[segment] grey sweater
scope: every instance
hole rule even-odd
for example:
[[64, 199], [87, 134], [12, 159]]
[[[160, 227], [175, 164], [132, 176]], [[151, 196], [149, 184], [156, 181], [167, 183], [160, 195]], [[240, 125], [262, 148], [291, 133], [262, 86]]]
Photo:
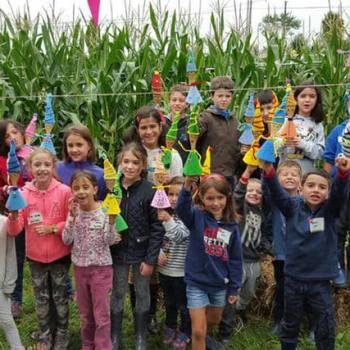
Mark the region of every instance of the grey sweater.
[[8, 236], [7, 231], [7, 219], [4, 215], [0, 215], [0, 289], [3, 293], [7, 294], [11, 294], [14, 290], [15, 284], [17, 277], [17, 266], [15, 245], [15, 241], [14, 237]]

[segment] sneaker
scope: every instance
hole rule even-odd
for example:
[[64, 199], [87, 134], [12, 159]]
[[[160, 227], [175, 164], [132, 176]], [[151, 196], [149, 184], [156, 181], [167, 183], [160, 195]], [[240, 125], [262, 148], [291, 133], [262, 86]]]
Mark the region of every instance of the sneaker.
[[186, 334], [182, 332], [178, 332], [178, 333], [175, 339], [172, 344], [173, 348], [176, 350], [182, 350], [186, 349], [191, 340]]
[[16, 319], [20, 318], [22, 313], [22, 307], [21, 303], [15, 301], [11, 303], [11, 310], [12, 316]]
[[66, 350], [68, 346], [69, 340], [68, 330], [57, 329], [53, 350]]
[[171, 345], [174, 340], [176, 336], [176, 329], [168, 327], [165, 327], [163, 333], [163, 343], [167, 345]]
[[219, 350], [224, 349], [224, 345], [220, 342], [213, 338], [209, 336], [206, 336], [205, 343], [206, 341], [206, 349], [211, 350]]

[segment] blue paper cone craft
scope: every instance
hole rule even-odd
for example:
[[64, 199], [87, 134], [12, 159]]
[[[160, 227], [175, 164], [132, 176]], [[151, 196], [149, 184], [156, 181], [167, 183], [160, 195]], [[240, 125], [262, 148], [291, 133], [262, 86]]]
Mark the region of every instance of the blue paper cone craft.
[[26, 207], [28, 205], [27, 204], [19, 189], [17, 187], [14, 187], [10, 188], [9, 196], [6, 202], [6, 208], [11, 211], [17, 211]]
[[261, 161], [263, 161], [271, 163], [275, 163], [276, 159], [275, 158], [275, 152], [273, 140], [269, 139], [267, 139], [259, 149], [257, 152], [256, 157]]
[[252, 130], [252, 124], [245, 123], [243, 131], [239, 139], [239, 143], [243, 145], [251, 145], [254, 140], [254, 136]]
[[50, 134], [54, 126], [55, 122], [55, 116], [52, 107], [52, 94], [50, 93], [47, 94], [45, 110], [44, 123], [45, 129], [47, 134]]
[[203, 100], [198, 89], [196, 85], [192, 85], [189, 90], [188, 93], [186, 100], [187, 103], [191, 105], [195, 105], [203, 102]]
[[255, 115], [255, 111], [254, 96], [254, 92], [250, 94], [247, 106], [245, 111], [244, 114], [245, 119], [246, 123], [252, 123], [253, 119]]
[[51, 134], [46, 134], [45, 133], [44, 138], [40, 146], [42, 148], [47, 150], [53, 154], [56, 155], [56, 153], [52, 140], [52, 138]]

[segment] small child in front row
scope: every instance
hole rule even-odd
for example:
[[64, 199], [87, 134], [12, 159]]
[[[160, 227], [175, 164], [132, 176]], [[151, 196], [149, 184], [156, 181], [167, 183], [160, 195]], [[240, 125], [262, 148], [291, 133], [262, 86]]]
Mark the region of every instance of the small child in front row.
[[16, 256], [15, 241], [13, 237], [8, 236], [7, 231], [7, 221], [6, 216], [0, 215], [0, 327], [4, 332], [11, 349], [16, 350], [24, 350], [18, 331], [11, 312], [11, 294], [14, 290], [17, 276], [17, 269]]
[[[158, 267], [160, 283], [164, 293], [166, 320], [165, 318], [164, 341], [165, 344], [171, 345], [178, 350], [185, 349], [190, 342], [191, 332], [191, 323], [187, 307], [186, 290], [186, 286], [184, 280], [184, 268], [189, 239], [190, 232], [180, 219], [175, 215], [174, 211], [179, 194], [184, 182], [183, 177], [174, 177], [169, 184], [168, 195], [172, 210], [170, 212], [163, 209], [158, 209], [158, 219], [162, 221], [165, 232], [163, 247], [158, 258]], [[181, 321], [179, 329], [177, 329], [177, 321], [178, 313], [180, 313]]]
[[120, 243], [111, 247], [111, 251], [113, 262], [113, 286], [111, 298], [111, 328], [113, 349], [121, 349], [122, 331], [123, 309], [124, 299], [128, 289], [128, 280], [129, 268], [132, 268], [136, 296], [135, 313], [136, 349], [141, 350], [146, 349], [146, 335], [150, 304], [150, 278], [157, 260], [163, 240], [164, 230], [161, 223], [158, 219], [157, 210], [151, 206], [155, 191], [151, 183], [146, 180], [147, 154], [141, 143], [133, 143], [125, 144], [118, 156], [119, 167], [122, 173], [121, 182], [123, 197], [121, 201], [121, 213], [128, 225], [128, 229], [122, 232], [122, 239]]
[[33, 180], [24, 186], [22, 193], [28, 206], [19, 212], [9, 212], [8, 230], [9, 234], [16, 236], [25, 228], [26, 248], [26, 255], [29, 265], [36, 303], [36, 310], [40, 331], [39, 342], [41, 347], [56, 350], [65, 350], [69, 342], [68, 326], [69, 316], [69, 300], [66, 288], [66, 284], [70, 262], [70, 248], [63, 243], [61, 235], [68, 215], [68, 204], [71, 197], [71, 191], [69, 187], [61, 183], [54, 178], [56, 163], [56, 157], [45, 149], [37, 148], [29, 155], [28, 164]]
[[338, 217], [346, 196], [349, 174], [345, 159], [336, 159], [337, 175], [331, 190], [331, 179], [326, 172], [317, 170], [307, 173], [303, 176], [301, 190], [302, 197], [291, 197], [281, 186], [278, 182], [273, 165], [269, 163], [263, 163], [264, 177], [274, 202], [280, 209], [286, 220], [286, 249], [285, 272], [285, 306], [281, 327], [280, 337], [282, 350], [295, 350], [297, 346], [299, 329], [305, 309], [305, 305], [310, 307], [313, 321], [315, 319], [315, 337], [317, 349], [324, 349], [331, 350], [335, 348], [335, 323], [330, 280], [337, 276], [337, 237], [335, 225], [335, 221]]
[[120, 241], [120, 235], [116, 232], [113, 219], [104, 213], [100, 203], [95, 199], [98, 192], [98, 183], [96, 178], [93, 174], [86, 171], [78, 171], [71, 177], [71, 189], [74, 196], [70, 206], [70, 212], [62, 236], [63, 242], [68, 245], [73, 244], [71, 257], [74, 265], [74, 271], [76, 283], [77, 297], [81, 321], [81, 340], [83, 349], [99, 349], [112, 350], [111, 336], [109, 294], [112, 288], [113, 275], [112, 260], [109, 246]]
[[214, 339], [206, 336], [208, 327], [219, 324], [226, 301], [234, 305], [238, 298], [242, 275], [242, 255], [240, 237], [238, 224], [234, 220], [234, 215], [231, 186], [224, 176], [217, 174], [211, 174], [202, 180], [199, 187], [199, 195], [202, 208], [193, 207], [191, 191], [197, 178], [193, 177], [186, 177], [184, 185], [176, 205], [176, 211], [179, 217], [190, 230], [190, 240], [186, 258], [185, 271], [186, 292], [192, 327], [192, 350], [200, 350], [212, 347], [212, 342], [217, 343]]
[[256, 167], [247, 165], [245, 170], [235, 188], [234, 193], [234, 199], [237, 213], [241, 216], [240, 221], [240, 227], [243, 256], [243, 271], [242, 286], [239, 294], [239, 298], [235, 306], [235, 310], [228, 304], [226, 304], [222, 320], [219, 329], [220, 336], [223, 343], [227, 343], [230, 339], [232, 331], [235, 311], [239, 314], [243, 322], [246, 323], [246, 309], [250, 303], [255, 294], [258, 280], [261, 274], [261, 259], [262, 255], [271, 252], [270, 244], [266, 228], [267, 224], [267, 208], [262, 207], [267, 204], [263, 202], [262, 187], [261, 180], [250, 177], [255, 172]]

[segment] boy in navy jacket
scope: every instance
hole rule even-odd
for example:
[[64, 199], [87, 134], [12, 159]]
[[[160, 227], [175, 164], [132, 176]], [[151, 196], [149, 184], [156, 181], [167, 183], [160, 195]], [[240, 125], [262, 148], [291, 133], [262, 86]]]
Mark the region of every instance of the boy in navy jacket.
[[286, 250], [285, 273], [285, 309], [281, 326], [281, 350], [295, 350], [297, 346], [299, 328], [304, 312], [305, 302], [310, 306], [312, 315], [316, 322], [315, 336], [317, 349], [335, 349], [335, 323], [332, 302], [330, 280], [337, 276], [337, 236], [335, 228], [335, 220], [339, 215], [342, 204], [345, 199], [345, 192], [349, 175], [346, 165], [346, 161], [337, 158], [336, 163], [338, 169], [335, 183], [330, 191], [331, 183], [330, 178], [325, 172], [316, 170], [308, 173], [303, 177], [301, 191], [302, 197], [291, 197], [279, 184], [272, 163], [263, 163], [264, 175], [264, 180], [269, 188], [273, 200], [279, 207], [286, 220]]

